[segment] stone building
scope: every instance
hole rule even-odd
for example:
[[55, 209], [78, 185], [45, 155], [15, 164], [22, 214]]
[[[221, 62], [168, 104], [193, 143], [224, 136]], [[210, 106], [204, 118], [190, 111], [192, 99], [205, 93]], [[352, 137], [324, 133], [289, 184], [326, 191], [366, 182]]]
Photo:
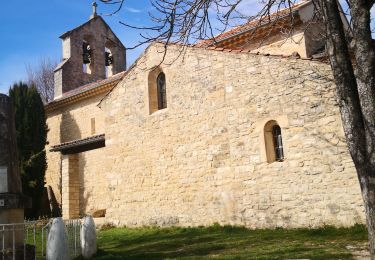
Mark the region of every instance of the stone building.
[[[288, 18], [289, 13], [283, 14], [282, 19], [272, 19], [260, 27], [250, 23], [236, 28], [210, 41], [200, 42], [194, 46], [170, 45], [163, 61], [163, 43], [152, 43], [129, 69], [125, 72], [125, 49], [102, 19], [94, 15], [90, 21], [63, 35], [63, 61], [56, 71], [56, 97], [46, 107], [49, 129], [47, 150], [48, 166], [46, 181], [52, 188], [61, 205], [64, 218], [73, 218], [92, 213], [104, 222], [130, 226], [153, 225], [177, 225], [186, 226], [209, 225], [214, 223], [242, 225], [253, 228], [270, 227], [305, 227], [326, 225], [346, 226], [365, 221], [361, 196], [355, 169], [346, 145], [330, 68], [321, 53], [324, 49], [323, 42], [313, 35], [321, 30], [318, 21], [312, 30], [303, 30], [303, 25], [311, 22], [313, 8], [308, 0], [292, 8], [299, 28], [287, 36], [272, 28]], [[104, 39], [110, 39], [113, 44], [109, 53]], [[267, 28], [273, 32], [265, 36]]]

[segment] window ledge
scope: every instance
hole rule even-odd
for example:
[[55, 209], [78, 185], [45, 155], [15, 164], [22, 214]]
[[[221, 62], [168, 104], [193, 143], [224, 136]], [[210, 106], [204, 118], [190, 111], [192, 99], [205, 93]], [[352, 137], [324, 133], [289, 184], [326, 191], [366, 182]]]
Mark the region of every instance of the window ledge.
[[166, 108], [165, 108], [158, 110], [155, 111], [150, 114], [149, 115], [149, 116], [160, 115], [166, 113], [168, 111], [168, 107]]

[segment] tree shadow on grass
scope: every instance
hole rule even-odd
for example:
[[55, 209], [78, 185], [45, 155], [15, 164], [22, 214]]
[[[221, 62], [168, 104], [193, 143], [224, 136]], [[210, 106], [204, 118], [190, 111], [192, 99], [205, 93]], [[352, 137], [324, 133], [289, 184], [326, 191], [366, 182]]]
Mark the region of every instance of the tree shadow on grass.
[[227, 248], [219, 243], [218, 242], [218, 237], [214, 235], [209, 235], [192, 237], [192, 234], [172, 234], [168, 235], [147, 235], [133, 239], [115, 239], [117, 240], [106, 244], [106, 246], [98, 251], [97, 259], [109, 259], [112, 257], [122, 257], [128, 259], [160, 259], [181, 257], [194, 256], [205, 256], [224, 249]]
[[159, 259], [176, 258], [199, 259], [213, 258], [222, 259], [353, 259], [350, 253], [345, 247], [349, 241], [354, 242], [353, 233], [358, 233], [358, 241], [362, 241], [363, 230], [328, 229], [322, 230], [310, 230], [306, 229], [294, 230], [250, 230], [233, 227], [209, 227], [207, 228], [171, 228], [163, 229], [155, 228], [133, 229], [113, 229], [99, 233], [99, 250], [96, 259]]

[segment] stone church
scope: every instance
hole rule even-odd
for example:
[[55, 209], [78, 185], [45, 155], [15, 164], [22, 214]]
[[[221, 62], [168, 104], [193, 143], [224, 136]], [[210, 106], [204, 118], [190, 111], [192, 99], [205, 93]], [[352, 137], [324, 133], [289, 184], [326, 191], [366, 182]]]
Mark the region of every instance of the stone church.
[[[266, 22], [251, 22], [234, 28], [212, 39], [189, 46], [170, 44], [164, 60], [164, 43], [152, 43], [130, 67], [126, 70], [126, 49], [102, 18], [94, 13], [87, 22], [61, 36], [63, 48], [62, 61], [55, 71], [55, 96], [53, 101], [46, 105], [48, 132], [46, 185], [52, 190], [61, 207], [63, 218], [76, 218], [89, 214], [94, 215], [98, 223], [132, 226], [155, 225], [191, 226], [221, 224], [242, 225], [252, 228], [281, 227], [312, 227], [326, 225], [346, 226], [365, 222], [361, 195], [355, 169], [347, 148], [330, 68], [324, 50], [321, 22], [313, 21], [313, 7], [310, 1], [303, 1], [293, 7], [292, 12], [281, 11]], [[292, 14], [295, 22], [293, 33], [285, 35], [282, 29], [288, 26]]]

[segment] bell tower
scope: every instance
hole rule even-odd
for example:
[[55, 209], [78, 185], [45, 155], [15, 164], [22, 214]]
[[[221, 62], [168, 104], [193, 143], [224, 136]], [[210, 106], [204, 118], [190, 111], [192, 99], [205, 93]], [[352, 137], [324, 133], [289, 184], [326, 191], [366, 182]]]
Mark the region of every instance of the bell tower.
[[97, 5], [95, 1], [92, 6], [93, 10], [89, 20], [85, 23], [67, 32], [60, 36], [62, 40], [62, 61], [55, 70], [54, 75], [55, 92], [54, 99], [61, 97], [66, 93], [82, 86], [86, 84], [110, 77], [126, 69], [126, 48], [121, 42], [101, 16], [97, 14]]

